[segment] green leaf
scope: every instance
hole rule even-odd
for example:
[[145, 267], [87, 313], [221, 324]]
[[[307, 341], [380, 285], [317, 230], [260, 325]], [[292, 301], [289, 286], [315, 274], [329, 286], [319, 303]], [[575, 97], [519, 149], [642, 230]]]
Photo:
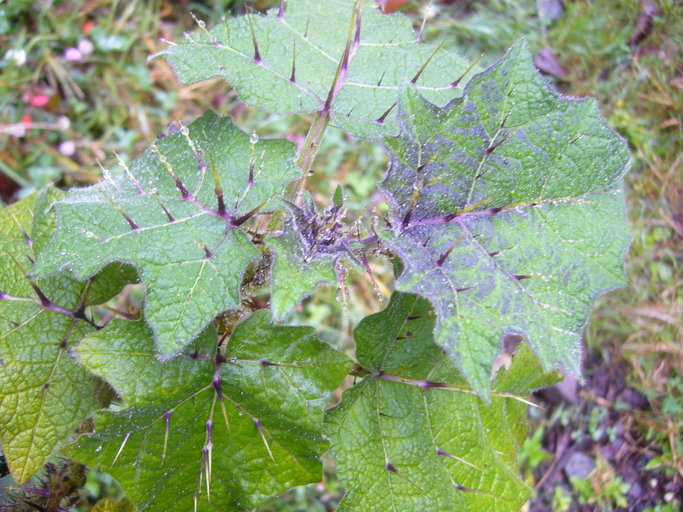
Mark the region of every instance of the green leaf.
[[347, 490], [339, 512], [356, 511], [371, 512], [433, 510], [443, 511], [518, 511], [531, 492], [518, 478], [517, 453], [527, 433], [525, 396], [533, 389], [553, 384], [559, 380], [559, 373], [544, 374], [538, 361], [524, 344], [519, 347], [509, 370], [498, 375], [492, 386], [492, 400], [488, 405], [470, 389], [448, 356], [434, 343], [433, 332], [435, 317], [428, 301], [412, 294], [394, 293], [386, 310], [363, 319], [355, 332], [358, 362], [372, 373], [343, 395], [341, 404], [326, 414], [325, 433], [329, 437], [340, 480]]
[[210, 31], [202, 27], [179, 44], [174, 43], [158, 54], [168, 57], [181, 83], [190, 84], [220, 76], [234, 86], [246, 104], [281, 114], [287, 114], [330, 110], [333, 122], [356, 136], [371, 137], [386, 132], [394, 132], [396, 127], [394, 109], [399, 84], [415, 79], [416, 86], [432, 101], [443, 104], [462, 92], [453, 82], [460, 80], [468, 67], [466, 61], [458, 56], [429, 44], [419, 43], [409, 19], [402, 15], [383, 15], [372, 0], [352, 1], [288, 0], [283, 14], [273, 9], [266, 16], [255, 13], [225, 20]]
[[275, 256], [272, 268], [272, 279], [271, 310], [275, 319], [284, 319], [299, 303], [301, 299], [313, 293], [319, 284], [335, 282], [337, 278], [335, 271], [335, 264], [340, 255], [319, 253], [311, 253], [310, 249], [292, 226], [292, 221], [286, 221], [284, 234], [279, 237], [267, 239], [267, 246], [273, 250]]
[[335, 192], [332, 198], [332, 205], [327, 209], [319, 211], [310, 196], [306, 194], [302, 207], [288, 203], [290, 217], [284, 221], [282, 236], [266, 238], [265, 242], [275, 255], [271, 273], [272, 279], [271, 310], [275, 319], [284, 319], [299, 303], [301, 299], [313, 293], [319, 284], [337, 282], [337, 268], [342, 258], [354, 255], [347, 246], [340, 242], [346, 235], [346, 226], [343, 221], [346, 211], [339, 199], [340, 193]]
[[239, 285], [245, 267], [261, 255], [237, 226], [256, 210], [267, 207], [298, 174], [294, 164], [294, 144], [279, 140], [258, 141], [238, 129], [228, 120], [208, 113], [179, 132], [155, 143], [145, 154], [133, 162], [127, 172], [113, 179], [109, 177], [93, 187], [72, 190], [57, 206], [59, 221], [55, 238], [38, 263], [35, 274], [43, 277], [68, 267], [80, 278], [91, 276], [109, 262], [118, 261], [134, 265], [147, 289], [144, 316], [154, 332], [159, 351], [165, 358], [176, 354], [204, 329], [218, 313], [239, 305]]
[[97, 502], [97, 504], [93, 507], [91, 512], [135, 512], [136, 508], [132, 504], [128, 498], [125, 498], [120, 501], [114, 501], [108, 498], [106, 498]]
[[48, 213], [50, 204], [60, 196], [54, 189], [47, 189], [0, 211], [0, 293], [0, 416], [0, 438], [7, 463], [15, 480], [22, 485], [51, 458], [81, 420], [85, 419], [99, 404], [93, 394], [95, 383], [90, 375], [70, 358], [68, 351], [70, 347], [93, 329], [88, 323], [80, 319], [77, 313], [89, 290], [99, 290], [94, 294], [106, 300], [121, 288], [118, 269], [99, 278], [89, 287], [64, 273], [49, 278], [31, 282], [24, 276], [49, 239], [54, 227], [54, 216]]
[[402, 259], [405, 266], [395, 288], [429, 298], [437, 313], [436, 343], [448, 350], [471, 386], [487, 398], [493, 364], [506, 333], [524, 334], [546, 370], [559, 364], [572, 374], [580, 375], [580, 338], [593, 300], [602, 292], [624, 284], [623, 258], [630, 242], [621, 180], [630, 160], [626, 143], [607, 127], [592, 100], [564, 99], [550, 89], [534, 68], [525, 43], [515, 45], [506, 56], [468, 83], [463, 97], [441, 109], [429, 103], [413, 88], [404, 89], [399, 108], [400, 136], [384, 139], [392, 160], [384, 186], [393, 204], [393, 229], [379, 234], [384, 243]]
[[251, 510], [259, 503], [293, 486], [319, 481], [321, 477], [320, 456], [327, 446], [321, 435], [323, 409], [351, 366], [348, 358], [319, 342], [313, 329], [305, 327], [280, 327], [273, 324], [267, 311], [261, 310], [238, 325], [222, 355], [215, 359], [216, 331], [208, 330], [191, 352], [162, 364], [156, 359], [151, 332], [144, 323], [116, 321], [83, 341], [76, 351], [81, 363], [108, 381], [121, 395], [127, 406], [119, 411], [107, 410], [96, 413], [94, 434], [82, 437], [64, 450], [69, 457], [108, 472], [120, 482], [130, 499], [142, 510], [186, 511], [195, 510]]

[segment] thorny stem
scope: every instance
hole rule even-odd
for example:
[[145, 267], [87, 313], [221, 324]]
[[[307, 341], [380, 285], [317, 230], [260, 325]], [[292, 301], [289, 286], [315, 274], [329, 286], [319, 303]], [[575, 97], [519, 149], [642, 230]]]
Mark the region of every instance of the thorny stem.
[[300, 153], [297, 164], [301, 171], [301, 178], [293, 183], [288, 195], [289, 200], [300, 203], [306, 179], [310, 172], [322, 139], [329, 122], [333, 102], [345, 80], [352, 54], [355, 50], [360, 36], [360, 20], [362, 4], [361, 0], [355, 0], [348, 30], [346, 44], [343, 54], [340, 59], [334, 78], [329, 90], [323, 109], [317, 112], [310, 127], [303, 147]]
[[298, 159], [297, 165], [301, 171], [301, 177], [292, 184], [288, 197], [290, 201], [299, 203], [306, 179], [310, 172], [321, 142], [323, 136], [330, 120], [330, 109], [323, 109], [316, 114], [310, 127]]

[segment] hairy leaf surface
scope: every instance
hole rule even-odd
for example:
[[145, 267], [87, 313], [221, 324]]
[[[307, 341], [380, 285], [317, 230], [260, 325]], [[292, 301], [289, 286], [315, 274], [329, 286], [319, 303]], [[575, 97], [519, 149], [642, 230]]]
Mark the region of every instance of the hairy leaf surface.
[[449, 351], [473, 389], [487, 397], [493, 361], [501, 350], [504, 333], [524, 334], [546, 369], [558, 364], [575, 375], [580, 375], [580, 338], [592, 302], [599, 293], [624, 284], [623, 258], [630, 242], [621, 181], [629, 160], [626, 144], [608, 128], [592, 100], [564, 99], [550, 89], [534, 68], [525, 43], [516, 44], [505, 57], [469, 82], [462, 97], [439, 109], [422, 98], [414, 88], [404, 89], [399, 108], [400, 136], [384, 139], [391, 156], [391, 166], [383, 185], [393, 204], [394, 228], [379, 234], [388, 247], [398, 254], [406, 266], [396, 285], [399, 290], [417, 293], [431, 300], [437, 314], [436, 342]]
[[287, 0], [284, 12], [273, 10], [266, 15], [254, 14], [228, 19], [216, 25], [210, 32], [203, 28], [161, 52], [169, 59], [182, 83], [191, 84], [213, 77], [222, 77], [236, 88], [241, 97], [247, 104], [281, 114], [312, 112], [331, 109], [332, 121], [354, 135], [368, 137], [396, 130], [395, 115], [391, 111], [396, 101], [399, 84], [415, 79], [416, 86], [432, 101], [443, 104], [461, 92], [454, 83], [468, 68], [465, 60], [453, 54], [419, 42], [409, 19], [402, 15], [383, 15], [372, 0], [353, 1]]
[[72, 190], [57, 206], [58, 223], [56, 236], [37, 265], [36, 275], [44, 276], [68, 267], [80, 278], [91, 276], [109, 262], [120, 261], [135, 265], [146, 288], [145, 318], [154, 332], [159, 351], [166, 357], [179, 353], [220, 311], [238, 306], [240, 281], [246, 265], [259, 257], [260, 253], [237, 226], [254, 210], [267, 207], [272, 198], [280, 195], [288, 182], [298, 175], [294, 162], [294, 145], [278, 140], [255, 141], [227, 120], [209, 112], [180, 132], [156, 142], [145, 154], [133, 162], [126, 173], [88, 188]]
[[156, 359], [152, 334], [144, 323], [115, 321], [105, 329], [85, 339], [77, 350], [78, 359], [88, 368], [105, 379], [118, 391], [128, 406], [119, 411], [106, 410], [96, 413], [94, 434], [82, 438], [65, 450], [67, 455], [86, 464], [103, 469], [116, 478], [139, 509], [173, 511], [202, 510], [251, 510], [259, 503], [293, 486], [321, 480], [320, 456], [326, 446], [321, 434], [323, 409], [334, 390], [349, 370], [350, 360], [317, 340], [314, 329], [305, 327], [280, 327], [273, 324], [267, 311], [258, 311], [238, 326], [229, 341], [224, 356], [214, 360], [216, 338], [215, 331], [207, 330], [188, 354], [162, 364]]
[[387, 309], [363, 320], [355, 331], [358, 360], [371, 374], [345, 393], [341, 404], [327, 413], [325, 429], [346, 495], [338, 510], [371, 512], [431, 510], [517, 512], [531, 492], [519, 479], [517, 467], [517, 452], [527, 433], [525, 395], [534, 389], [552, 384], [559, 379], [559, 373], [544, 374], [536, 358], [524, 345], [519, 347], [509, 370], [498, 375], [494, 381], [491, 404], [484, 403], [468, 386], [448, 356], [434, 343], [433, 332], [435, 317], [428, 301], [415, 295], [394, 293]]
[[0, 439], [7, 462], [13, 477], [21, 485], [45, 464], [82, 420], [96, 408], [98, 403], [93, 393], [93, 378], [69, 357], [68, 349], [94, 328], [76, 315], [85, 300], [104, 301], [119, 291], [124, 282], [118, 269], [109, 268], [91, 284], [80, 283], [64, 272], [32, 283], [25, 276], [51, 236], [54, 225], [54, 215], [47, 213], [52, 202], [61, 196], [53, 189], [47, 189], [0, 211], [0, 366]]

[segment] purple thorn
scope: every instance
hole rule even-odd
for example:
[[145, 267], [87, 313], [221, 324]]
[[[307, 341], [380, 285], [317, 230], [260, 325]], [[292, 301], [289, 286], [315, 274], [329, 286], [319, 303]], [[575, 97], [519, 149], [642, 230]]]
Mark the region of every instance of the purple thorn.
[[33, 245], [33, 241], [31, 238], [24, 229], [20, 226], [19, 227], [19, 228], [21, 231], [27, 244], [27, 245], [31, 246]]
[[190, 200], [192, 197], [188, 190], [187, 190], [182, 182], [178, 177], [174, 175], [173, 178], [175, 183], [177, 187], [181, 193], [183, 199], [186, 200]]
[[292, 66], [290, 78], [290, 82], [295, 83], [296, 81], [295, 74], [296, 76], [296, 41], [294, 41], [293, 50]]
[[385, 465], [385, 469], [389, 471], [394, 473], [398, 473], [398, 470], [391, 463], [387, 461]]
[[454, 457], [450, 453], [443, 450], [439, 448], [437, 448], [436, 451], [437, 455], [445, 456], [450, 457]]
[[398, 102], [394, 102], [394, 104], [381, 115], [378, 119], [374, 121], [377, 124], [384, 124], [385, 121], [387, 117], [396, 106]]
[[206, 169], [206, 165], [201, 157], [197, 151], [195, 150], [193, 153], [200, 167], [201, 172], [202, 171]]
[[407, 321], [414, 320], [422, 318], [421, 316], [417, 316], [409, 315], [411, 316], [407, 316], [406, 319]]
[[125, 212], [121, 211], [121, 213], [125, 219], [129, 224], [131, 228], [131, 229], [136, 230], [136, 231], [140, 229], [139, 227]]
[[528, 279], [533, 277], [535, 276], [527, 275], [513, 275], [515, 274], [511, 275], [511, 276], [514, 280], [519, 281], [526, 279]]
[[222, 380], [220, 374], [220, 365], [218, 362], [216, 368], [212, 382], [212, 385], [219, 400], [222, 402], [223, 398], [222, 385]]
[[166, 207], [160, 202], [159, 203], [159, 204], [166, 215], [168, 219], [171, 223], [175, 222], [175, 218], [174, 218]]
[[31, 281], [29, 281], [29, 283], [38, 296], [40, 300], [43, 307], [47, 309], [51, 309], [54, 305], [45, 295], [42, 291], [36, 284]]
[[419, 381], [418, 387], [419, 387], [423, 389], [440, 388], [447, 387], [447, 384], [439, 382], [429, 381], [425, 380], [423, 381]]
[[377, 83], [377, 87], [381, 86], [381, 84], [383, 80], [386, 73], [386, 69], [382, 74], [380, 78]]
[[424, 63], [417, 72], [411, 81], [412, 84], [416, 84], [418, 80], [431, 61], [438, 51], [443, 47], [444, 41], [442, 41]]
[[225, 206], [223, 194], [222, 189], [215, 189], [215, 192], [217, 197], [217, 201], [218, 207], [217, 212], [221, 217], [225, 216], [226, 212], [226, 206]]
[[261, 366], [278, 366], [278, 364], [276, 363], [271, 362], [264, 359], [262, 360], [259, 361], [259, 362]]
[[285, 0], [280, 0], [280, 4], [278, 14], [278, 18], [282, 20], [284, 18]]
[[360, 9], [356, 18], [355, 34], [353, 44], [354, 51], [358, 48], [360, 44], [361, 22], [361, 11]]
[[404, 227], [405, 228], [410, 222], [412, 216], [413, 210], [413, 208], [409, 208], [404, 217], [402, 221], [402, 227]]
[[247, 15], [250, 27], [252, 37], [252, 41], [254, 49], [254, 55], [253, 60], [258, 64], [262, 63], [262, 61], [259, 50], [258, 43], [256, 38], [252, 20], [251, 17], [251, 7], [247, 11]]

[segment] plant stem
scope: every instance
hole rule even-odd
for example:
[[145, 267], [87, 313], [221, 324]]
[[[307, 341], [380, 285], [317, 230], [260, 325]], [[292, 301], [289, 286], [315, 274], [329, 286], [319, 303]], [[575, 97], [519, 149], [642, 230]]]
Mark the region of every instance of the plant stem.
[[305, 141], [298, 158], [297, 165], [301, 171], [301, 177], [293, 183], [290, 189], [288, 197], [291, 201], [299, 202], [304, 186], [306, 179], [310, 172], [324, 134], [330, 119], [330, 110], [326, 108], [316, 113], [308, 132]]

